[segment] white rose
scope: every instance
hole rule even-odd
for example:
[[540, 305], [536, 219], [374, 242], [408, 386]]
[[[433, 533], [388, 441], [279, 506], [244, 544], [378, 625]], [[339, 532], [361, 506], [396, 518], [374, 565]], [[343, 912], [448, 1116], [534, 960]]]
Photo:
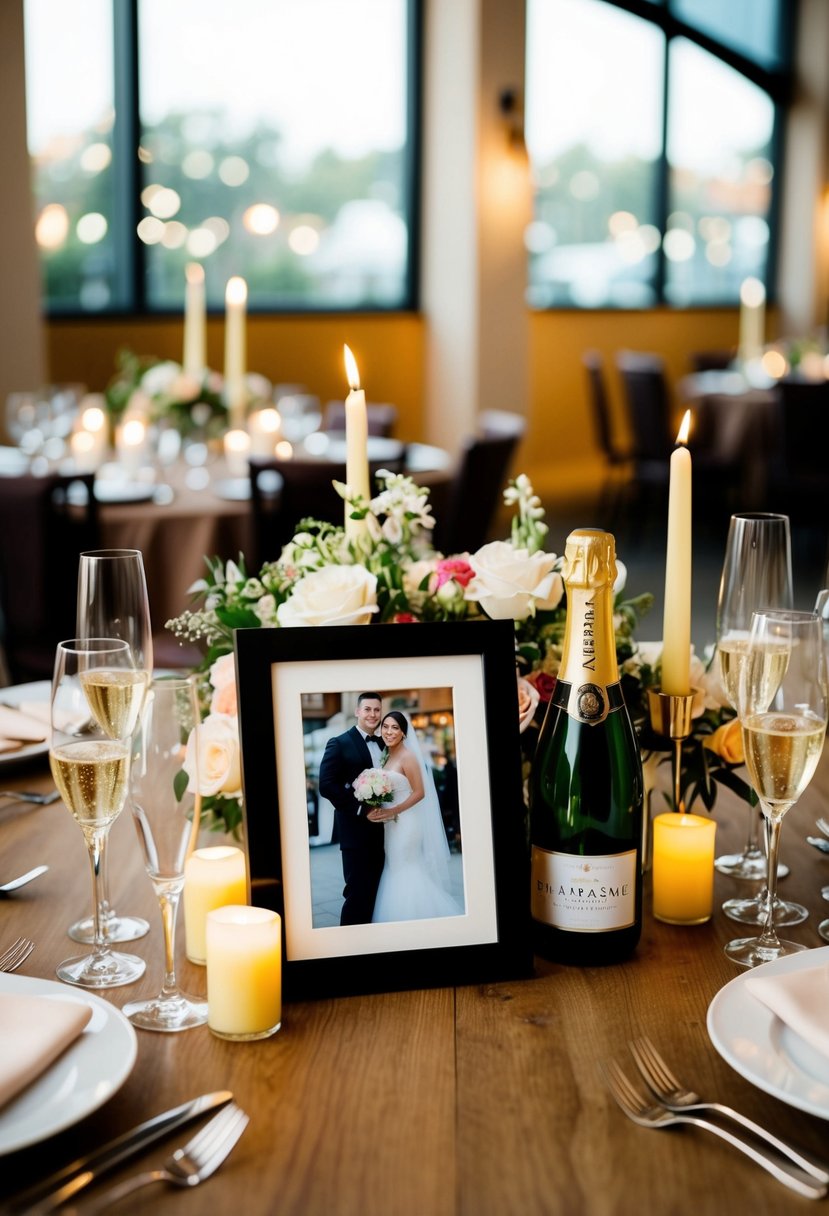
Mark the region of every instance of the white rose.
[[222, 656], [216, 660], [210, 669], [209, 678], [211, 684], [216, 690], [224, 687], [230, 683], [235, 682], [235, 664], [234, 655], [232, 653]]
[[[212, 714], [203, 720], [199, 731], [200, 741], [198, 772], [198, 792], [205, 797], [220, 794], [229, 797], [238, 797], [241, 793], [241, 771], [239, 739], [236, 718], [223, 714]], [[190, 779], [188, 789], [193, 790], [197, 770], [195, 732], [188, 739], [183, 767]]]
[[424, 580], [428, 577], [427, 590], [431, 587], [436, 568], [436, 559], [422, 559], [409, 564], [403, 571], [403, 588], [408, 596], [418, 592]]
[[555, 609], [562, 598], [564, 587], [561, 575], [552, 569], [556, 559], [556, 555], [540, 552], [530, 555], [526, 549], [515, 549], [509, 542], [497, 541], [485, 545], [468, 559], [476, 574], [467, 586], [465, 598], [479, 602], [482, 609], [490, 618], [522, 620], [535, 613], [536, 609]]
[[141, 380], [141, 387], [151, 398], [164, 393], [168, 393], [175, 381], [181, 373], [180, 365], [171, 361], [167, 361], [155, 365], [146, 371]]
[[614, 596], [619, 594], [625, 587], [627, 580], [627, 566], [617, 558], [616, 562], [617, 570], [617, 576], [613, 588]]
[[328, 566], [308, 574], [296, 584], [290, 596], [277, 610], [277, 619], [280, 626], [306, 626], [368, 624], [373, 613], [378, 611], [376, 600], [376, 577], [363, 566], [356, 564], [345, 566]]

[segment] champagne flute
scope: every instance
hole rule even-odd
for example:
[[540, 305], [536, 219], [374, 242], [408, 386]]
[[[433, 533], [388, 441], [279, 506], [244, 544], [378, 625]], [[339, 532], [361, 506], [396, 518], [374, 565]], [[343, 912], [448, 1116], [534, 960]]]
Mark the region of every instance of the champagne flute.
[[[717, 608], [717, 654], [722, 685], [731, 706], [736, 710], [736, 689], [748, 642], [752, 613], [763, 608], [791, 608], [793, 603], [790, 529], [788, 516], [769, 513], [740, 513], [731, 516]], [[735, 878], [763, 882], [764, 888], [757, 896], [729, 899], [722, 906], [727, 916], [744, 923], [762, 924], [765, 919], [767, 861], [758, 839], [759, 817], [753, 805], [748, 810], [748, 836], [742, 853], [722, 856], [716, 859], [715, 866], [721, 872]], [[801, 905], [778, 900], [774, 907], [775, 924], [795, 924], [807, 918], [807, 910]], [[783, 877], [788, 870], [781, 866], [778, 877]]]
[[747, 656], [741, 668], [737, 696], [746, 763], [764, 815], [767, 842], [769, 899], [766, 906], [766, 917], [759, 937], [736, 939], [725, 947], [726, 955], [741, 966], [750, 967], [807, 949], [800, 944], [778, 939], [773, 916], [780, 832], [783, 818], [812, 779], [823, 748], [827, 722], [827, 690], [821, 619], [814, 613], [790, 611], [755, 612], [747, 647]]
[[207, 1000], [189, 996], [179, 990], [175, 970], [175, 935], [177, 911], [184, 882], [185, 860], [194, 846], [199, 827], [198, 768], [199, 711], [194, 677], [168, 677], [152, 681], [141, 723], [134, 742], [129, 795], [135, 825], [144, 856], [145, 866], [160, 904], [165, 944], [165, 967], [163, 984], [157, 996], [128, 1003], [123, 1011], [133, 1024], [149, 1031], [178, 1032], [207, 1022]]
[[93, 953], [64, 960], [56, 970], [60, 980], [87, 988], [107, 988], [132, 982], [142, 975], [146, 966], [141, 958], [111, 951], [103, 930], [99, 887], [100, 873], [109, 831], [126, 802], [130, 759], [130, 743], [141, 712], [146, 686], [146, 674], [135, 667], [129, 645], [121, 639], [68, 640], [58, 645], [52, 686], [50, 764], [54, 780], [64, 802], [83, 832], [92, 869], [94, 934]]
[[[130, 645], [136, 666], [151, 675], [153, 663], [152, 633], [145, 575], [141, 551], [132, 549], [105, 549], [80, 553], [76, 619], [78, 637], [112, 637], [122, 639]], [[124, 942], [144, 936], [149, 930], [149, 923], [143, 918], [117, 914], [110, 902], [106, 863], [104, 861], [99, 884], [105, 935], [111, 942]], [[93, 942], [93, 918], [87, 917], [75, 922], [68, 930], [70, 938], [83, 943]]]

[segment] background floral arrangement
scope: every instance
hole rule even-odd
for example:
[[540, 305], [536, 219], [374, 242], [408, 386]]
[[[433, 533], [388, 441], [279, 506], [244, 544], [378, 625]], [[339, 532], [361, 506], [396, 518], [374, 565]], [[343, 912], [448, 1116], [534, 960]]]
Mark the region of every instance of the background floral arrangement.
[[[538, 733], [558, 676], [566, 619], [566, 600], [561, 572], [562, 558], [541, 548], [548, 532], [543, 509], [526, 475], [519, 475], [504, 492], [505, 503], [515, 508], [509, 540], [488, 543], [475, 552], [445, 556], [432, 549], [429, 536], [434, 525], [426, 489], [401, 474], [378, 473], [380, 491], [374, 499], [349, 498], [346, 486], [336, 485], [355, 518], [366, 521], [363, 535], [348, 539], [343, 528], [309, 519], [303, 520], [277, 561], [266, 563], [256, 575], [248, 576], [242, 557], [236, 562], [206, 557], [208, 575], [190, 588], [196, 606], [166, 624], [177, 637], [206, 645], [202, 670], [209, 674], [204, 699], [207, 754], [203, 807], [217, 828], [235, 829], [241, 820], [241, 789], [232, 651], [235, 628], [368, 624], [374, 622], [397, 624], [494, 618], [514, 620], [521, 737], [526, 778], [530, 771]], [[699, 798], [710, 811], [716, 801], [717, 783], [726, 784], [747, 800], [754, 800], [750, 787], [735, 771], [743, 762], [740, 728], [712, 671], [696, 655], [692, 661], [692, 685], [697, 689], [693, 732], [683, 746], [682, 793], [687, 810]], [[646, 689], [659, 684], [661, 645], [636, 642], [635, 630], [653, 602], [650, 594], [624, 599], [625, 567], [620, 561], [614, 605], [615, 642], [623, 691], [642, 745], [647, 783], [654, 784], [656, 766], [669, 761], [671, 742], [651, 732]]]
[[[108, 411], [115, 423], [125, 415], [134, 414], [155, 422], [166, 420], [184, 435], [196, 430], [204, 430], [208, 436], [218, 436], [227, 428], [228, 412], [223, 397], [224, 378], [217, 372], [207, 368], [201, 376], [190, 374], [174, 361], [162, 361], [152, 356], [140, 356], [124, 349], [118, 355], [117, 370], [105, 389], [105, 399]], [[246, 377], [249, 406], [270, 399], [271, 383], [262, 376], [251, 374]]]

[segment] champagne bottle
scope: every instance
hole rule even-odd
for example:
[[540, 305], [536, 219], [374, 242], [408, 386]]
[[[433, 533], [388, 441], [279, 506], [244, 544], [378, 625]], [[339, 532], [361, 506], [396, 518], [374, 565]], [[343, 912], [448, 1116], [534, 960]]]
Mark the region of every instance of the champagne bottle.
[[544, 721], [533, 765], [531, 803], [532, 884], [531, 897], [535, 951], [540, 955], [560, 962], [599, 964], [617, 961], [634, 951], [641, 933], [642, 903], [641, 839], [642, 835], [643, 784], [640, 752], [619, 682], [613, 623], [613, 585], [616, 577], [615, 540], [608, 532], [579, 528], [567, 538], [563, 572], [568, 602], [562, 659], [555, 690]]

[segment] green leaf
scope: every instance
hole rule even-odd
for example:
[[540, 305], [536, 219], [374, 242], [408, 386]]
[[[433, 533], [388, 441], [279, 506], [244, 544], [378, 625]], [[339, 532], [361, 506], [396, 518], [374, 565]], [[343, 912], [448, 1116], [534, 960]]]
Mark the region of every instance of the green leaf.
[[173, 785], [176, 801], [180, 802], [184, 796], [189, 781], [189, 777], [186, 771], [182, 768], [175, 776]]

